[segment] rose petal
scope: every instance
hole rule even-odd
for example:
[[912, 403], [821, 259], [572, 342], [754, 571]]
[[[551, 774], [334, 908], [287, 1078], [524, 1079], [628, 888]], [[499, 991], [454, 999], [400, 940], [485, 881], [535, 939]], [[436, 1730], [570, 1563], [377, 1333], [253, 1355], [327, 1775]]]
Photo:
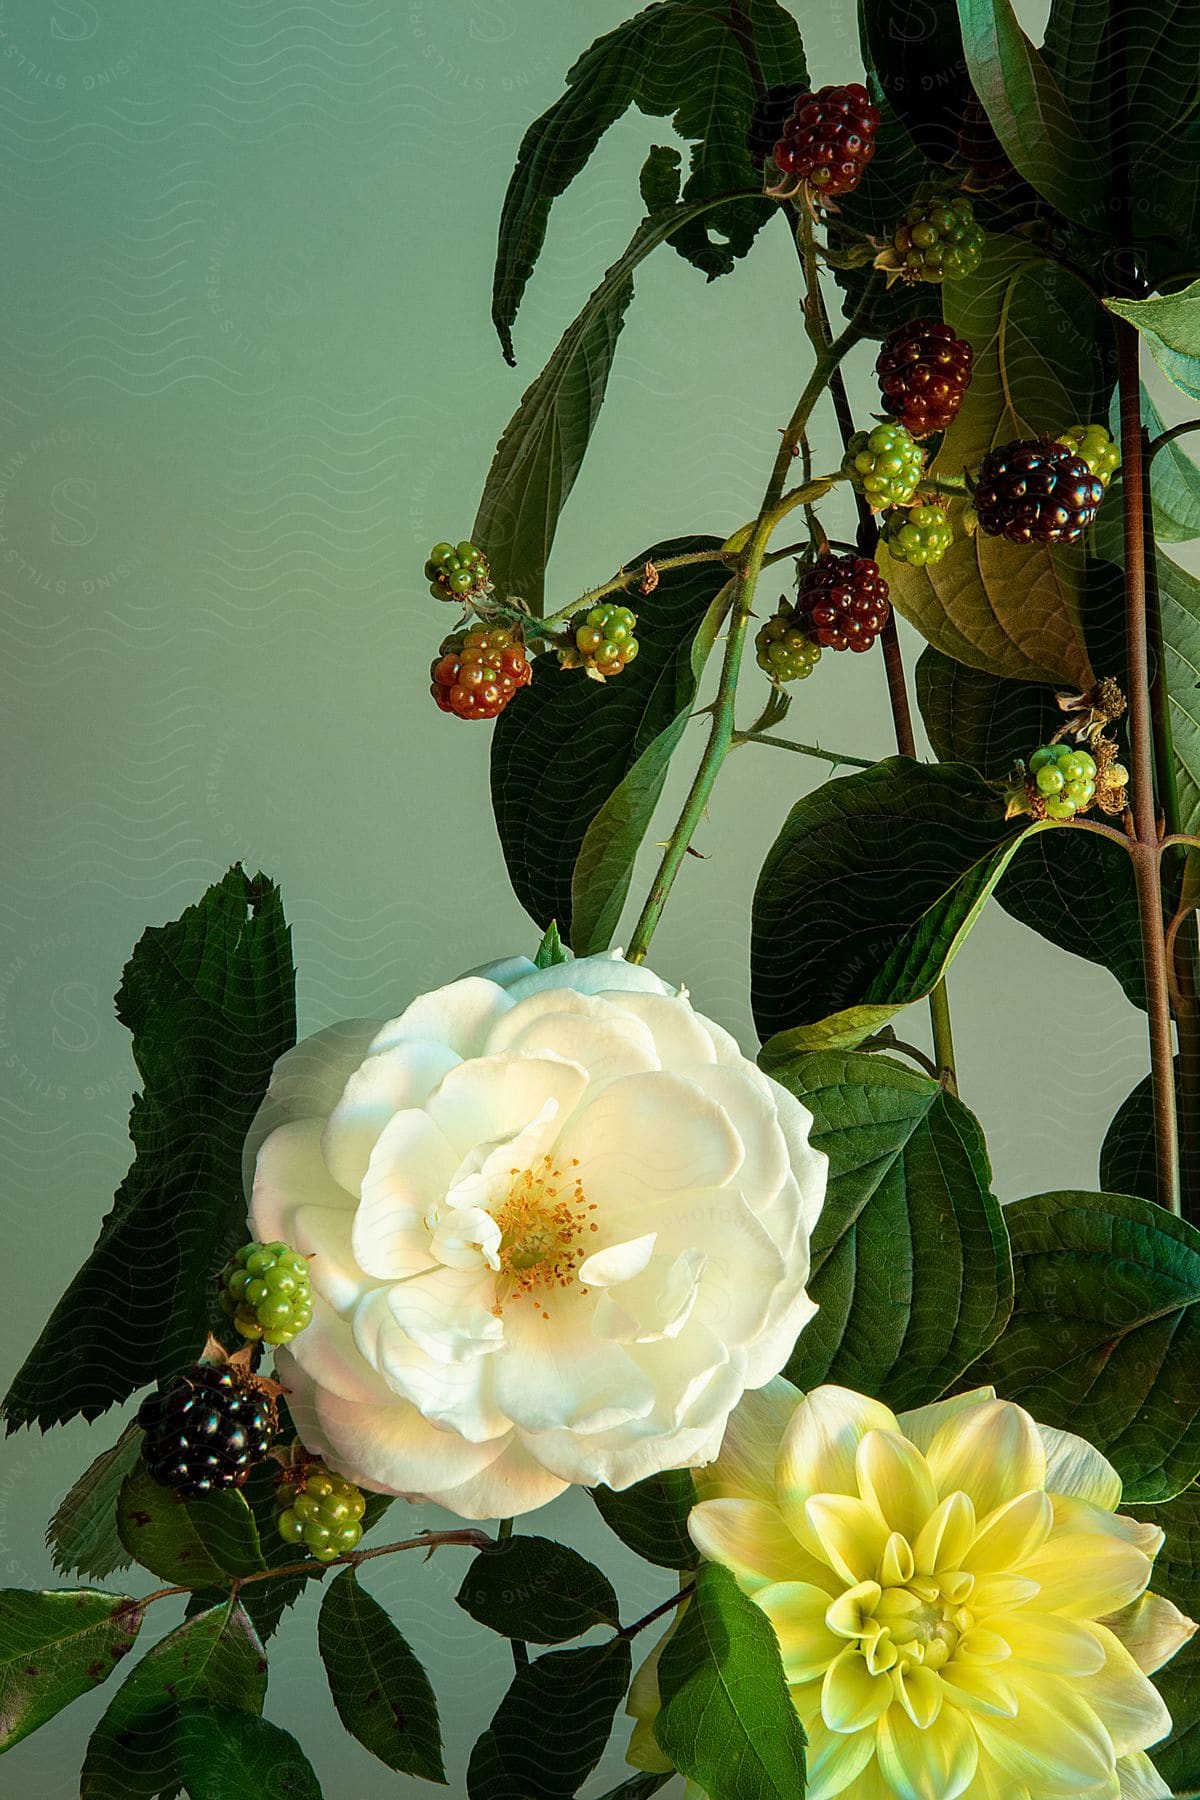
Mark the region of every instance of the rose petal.
[[514, 1005], [510, 993], [489, 978], [468, 976], [417, 998], [397, 1017], [385, 1024], [377, 1033], [370, 1046], [373, 1054], [379, 1054], [399, 1044], [417, 1040], [446, 1043], [461, 1059], [480, 1055], [494, 1024]]
[[248, 1220], [260, 1243], [280, 1240], [291, 1243], [295, 1214], [301, 1206], [316, 1206], [351, 1216], [353, 1202], [329, 1175], [320, 1150], [321, 1128], [317, 1120], [297, 1120], [276, 1128], [260, 1147], [252, 1182]]
[[490, 1271], [439, 1267], [386, 1288], [387, 1305], [398, 1327], [435, 1362], [446, 1364], [462, 1363], [493, 1354], [505, 1346], [505, 1327], [495, 1311], [495, 1283]]
[[630, 1281], [644, 1270], [650, 1262], [658, 1236], [652, 1232], [643, 1236], [600, 1248], [587, 1257], [577, 1271], [578, 1283], [589, 1288], [606, 1288]]
[[323, 1154], [332, 1176], [349, 1193], [358, 1196], [377, 1140], [395, 1112], [423, 1107], [433, 1089], [461, 1058], [446, 1044], [413, 1041], [368, 1058], [350, 1076], [329, 1117], [322, 1140]]
[[603, 999], [560, 988], [533, 995], [517, 1004], [499, 1023], [489, 1039], [488, 1054], [553, 1055], [579, 1064], [587, 1070], [590, 1085], [598, 1086], [626, 1074], [655, 1071], [663, 1067], [659, 1049], [650, 1030], [620, 1004], [623, 997]]
[[598, 1338], [590, 1331], [590, 1314], [579, 1304], [556, 1306], [550, 1319], [544, 1318], [537, 1294], [510, 1297], [503, 1309], [504, 1350], [495, 1374], [497, 1402], [526, 1434], [565, 1428], [582, 1434], [604, 1430], [650, 1414], [655, 1402], [655, 1387], [620, 1345]]
[[362, 1186], [362, 1198], [354, 1219], [352, 1242], [357, 1263], [367, 1273], [382, 1279], [400, 1280], [435, 1265], [430, 1246], [430, 1221], [435, 1220], [455, 1165], [455, 1153], [424, 1111], [413, 1110], [395, 1114], [380, 1136]]
[[534, 994], [564, 988], [590, 995], [618, 995], [625, 992], [670, 995], [675, 991], [643, 965], [627, 963], [619, 949], [538, 970], [509, 984], [507, 992], [513, 1001], [518, 1002]]
[[243, 1181], [247, 1195], [251, 1190], [256, 1160], [263, 1141], [279, 1126], [300, 1119], [325, 1120], [336, 1104], [348, 1079], [362, 1061], [379, 1029], [378, 1021], [354, 1020], [332, 1025], [302, 1040], [275, 1062], [267, 1092], [249, 1129], [243, 1149]]
[[[459, 1433], [470, 1442], [484, 1442], [511, 1435], [512, 1423], [495, 1403], [493, 1375], [494, 1359], [485, 1356], [458, 1363], [435, 1362], [398, 1327], [389, 1302], [389, 1289], [377, 1289], [362, 1299], [353, 1316], [353, 1343], [359, 1354], [379, 1375], [392, 1393], [417, 1406], [424, 1417], [441, 1428]], [[310, 1333], [305, 1331], [294, 1342], [302, 1348]]]
[[695, 1084], [672, 1074], [658, 1073], [615, 1081], [577, 1111], [561, 1141], [562, 1149], [579, 1160], [578, 1174], [589, 1197], [615, 1218], [626, 1207], [643, 1201], [656, 1207], [664, 1194], [723, 1186], [739, 1171], [744, 1155], [742, 1143], [726, 1116]]
[[554, 1107], [549, 1116], [565, 1122], [588, 1086], [588, 1072], [578, 1064], [547, 1056], [508, 1055], [480, 1057], [459, 1064], [448, 1073], [424, 1104], [430, 1117], [461, 1157], [476, 1155], [480, 1146], [511, 1142], [531, 1122], [546, 1117], [548, 1102]]

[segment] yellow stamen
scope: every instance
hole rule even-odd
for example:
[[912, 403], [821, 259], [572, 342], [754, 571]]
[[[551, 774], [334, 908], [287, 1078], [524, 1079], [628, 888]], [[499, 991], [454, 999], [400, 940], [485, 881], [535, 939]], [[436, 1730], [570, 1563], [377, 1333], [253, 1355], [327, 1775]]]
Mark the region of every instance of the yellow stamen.
[[[581, 1180], [557, 1167], [549, 1153], [535, 1167], [511, 1170], [508, 1192], [493, 1214], [502, 1234], [498, 1252], [504, 1299], [570, 1288], [576, 1281], [578, 1269], [587, 1255], [585, 1236], [598, 1232], [598, 1225], [588, 1217], [598, 1209], [587, 1201]], [[503, 1301], [499, 1297], [494, 1311], [499, 1315]], [[579, 1166], [575, 1158], [569, 1169]]]

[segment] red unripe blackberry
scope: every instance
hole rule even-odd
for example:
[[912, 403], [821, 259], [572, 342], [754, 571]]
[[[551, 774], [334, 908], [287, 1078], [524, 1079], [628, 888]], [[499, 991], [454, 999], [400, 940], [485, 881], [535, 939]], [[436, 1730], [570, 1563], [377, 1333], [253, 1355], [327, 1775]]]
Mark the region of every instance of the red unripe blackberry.
[[1075, 543], [1095, 518], [1104, 493], [1103, 484], [1080, 457], [1065, 446], [1047, 438], [1017, 441], [990, 451], [982, 461], [973, 499], [980, 529], [988, 536], [1002, 536], [1014, 543]]
[[874, 560], [854, 555], [835, 556], [827, 553], [801, 571], [795, 613], [796, 624], [819, 646], [836, 651], [864, 652], [871, 648], [890, 614], [887, 584]]
[[182, 1498], [193, 1498], [218, 1489], [241, 1486], [255, 1464], [266, 1457], [278, 1428], [276, 1400], [252, 1375], [236, 1366], [198, 1364], [145, 1398], [136, 1417], [144, 1431], [143, 1458], [152, 1477]]
[[799, 98], [808, 94], [809, 90], [802, 85], [793, 82], [774, 85], [765, 91], [755, 102], [745, 139], [747, 151], [756, 167], [761, 169], [772, 155]]
[[970, 382], [973, 357], [972, 346], [940, 320], [918, 319], [899, 325], [884, 339], [876, 363], [884, 410], [903, 424], [915, 439], [946, 430], [957, 415]]
[[496, 627], [488, 629], [479, 628], [453, 634], [444, 641], [440, 655], [431, 666], [431, 692], [439, 708], [465, 719], [492, 719], [505, 709], [518, 690], [532, 680], [532, 672], [522, 643], [507, 629]]
[[806, 181], [817, 199], [830, 198], [854, 190], [875, 151], [875, 135], [882, 120], [865, 87], [856, 83], [843, 86], [826, 85], [815, 92], [800, 94], [772, 154], [782, 174]]

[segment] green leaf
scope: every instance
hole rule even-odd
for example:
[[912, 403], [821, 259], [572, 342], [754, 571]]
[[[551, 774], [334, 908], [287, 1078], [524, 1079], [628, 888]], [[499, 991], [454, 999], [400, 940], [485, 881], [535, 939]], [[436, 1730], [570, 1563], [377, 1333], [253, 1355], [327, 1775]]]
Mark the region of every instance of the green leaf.
[[681, 183], [681, 153], [674, 146], [652, 146], [642, 167], [639, 179], [641, 197], [647, 214], [651, 215], [679, 204]]
[[1172, 736], [1176, 756], [1181, 830], [1194, 834], [1200, 832], [1200, 580], [1161, 552], [1157, 559], [1166, 676]]
[[87, 1590], [44, 1591], [0, 1590], [0, 1752], [6, 1751], [74, 1701], [105, 1681], [133, 1645], [144, 1617], [136, 1601], [127, 1596]]
[[294, 982], [290, 938], [277, 888], [262, 875], [251, 878], [236, 866], [176, 922], [146, 931], [124, 972], [117, 998], [118, 1016], [133, 1034], [133, 1052], [145, 1086], [131, 1113], [130, 1130], [137, 1155], [87, 1260], [64, 1294], [9, 1390], [2, 1409], [10, 1430], [36, 1422], [44, 1427], [81, 1413], [91, 1419], [157, 1377], [168, 1377], [193, 1362], [208, 1332], [216, 1291], [214, 1276], [246, 1234], [241, 1162], [244, 1140], [277, 1058], [295, 1042]]
[[603, 1624], [619, 1627], [619, 1607], [614, 1588], [602, 1572], [571, 1548], [538, 1536], [516, 1535], [480, 1552], [472, 1563], [456, 1597], [457, 1604], [481, 1625], [510, 1638], [550, 1645], [565, 1642]]
[[1012, 1312], [1013, 1270], [1003, 1212], [990, 1190], [991, 1172], [980, 1127], [971, 1113], [939, 1084], [882, 1056], [831, 1052], [775, 1064], [769, 1043], [762, 1059], [768, 1071], [813, 1113], [812, 1142], [830, 1157], [827, 1197], [812, 1240], [812, 1270], [807, 1288], [820, 1310], [801, 1334], [785, 1373], [804, 1391], [828, 1381], [879, 1397], [897, 1409], [922, 1405], [937, 1398], [992, 1344]]
[[[1200, 537], [1200, 469], [1183, 440], [1172, 440], [1157, 450], [1150, 465], [1154, 535], [1157, 541], [1165, 543], [1186, 542]], [[1163, 431], [1164, 423], [1152, 398], [1143, 385], [1141, 400], [1141, 417], [1152, 439]], [[1109, 414], [1109, 429], [1114, 438], [1119, 438], [1119, 395], [1114, 395]]]
[[968, 1384], [993, 1383], [1002, 1395], [1025, 1406], [1040, 1423], [1073, 1431], [1098, 1447], [1121, 1473], [1127, 1502], [1169, 1500], [1194, 1479], [1200, 1467], [1200, 1394], [1194, 1376], [1200, 1341], [1200, 1233], [1163, 1209], [1131, 1196], [1060, 1191], [1021, 1201], [1004, 1209], [1015, 1255], [1016, 1301], [1013, 1318], [987, 1355], [968, 1372]]
[[597, 1646], [546, 1653], [517, 1672], [491, 1723], [472, 1753], [467, 1782], [468, 1800], [571, 1800], [603, 1754], [617, 1708], [624, 1697], [632, 1671], [629, 1642], [616, 1638]]
[[[579, 671], [561, 671], [551, 655], [537, 660], [533, 683], [500, 717], [493, 735], [491, 773], [493, 803], [502, 849], [517, 898], [540, 927], [553, 919], [578, 955], [604, 948], [628, 891], [636, 852], [661, 791], [669, 755], [678, 743], [695, 699], [700, 667], [715, 630], [714, 602], [727, 583], [725, 563], [713, 562], [664, 571], [651, 602], [639, 613], [639, 655], [617, 680], [599, 685]], [[629, 567], [671, 555], [721, 547], [715, 538], [671, 539], [640, 554]], [[583, 907], [582, 932], [574, 916], [577, 903]]]
[[[858, 24], [864, 63], [888, 104], [925, 157], [939, 164], [948, 163], [955, 155], [964, 105], [969, 95], [962, 36], [955, 0], [858, 0]], [[892, 224], [915, 192], [915, 182], [891, 216]], [[877, 152], [866, 187], [874, 185], [879, 148]]]
[[[946, 321], [975, 348], [972, 380], [961, 411], [946, 434], [932, 466], [952, 476], [975, 466], [993, 445], [1105, 415], [1111, 383], [1111, 330], [1090, 292], [1061, 267], [1039, 261], [1022, 239], [990, 237], [980, 269], [972, 276], [946, 285], [943, 302]], [[1057, 684], [1082, 693], [1095, 679], [1085, 642], [1082, 611], [1084, 556], [1082, 547], [1019, 546], [978, 532], [970, 537], [960, 530], [943, 561], [929, 568], [913, 568], [880, 551], [880, 562], [896, 606], [935, 648], [955, 660], [1007, 679]], [[960, 524], [964, 503], [954, 501], [949, 513]]]
[[848, 777], [830, 781], [796, 802], [763, 865], [754, 897], [751, 948], [752, 1004], [761, 1038], [787, 1033], [773, 1051], [776, 1061], [807, 1050], [853, 1047], [903, 1008], [928, 994], [949, 966], [1022, 839], [1048, 827], [1004, 821], [1001, 795], [963, 764], [928, 766], [898, 756]]
[[[526, 131], [502, 208], [493, 291], [493, 319], [507, 360], [513, 361], [511, 328], [543, 243], [551, 207], [585, 165], [605, 133], [633, 103], [650, 115], [671, 116], [679, 135], [695, 140], [685, 199], [706, 199], [732, 188], [755, 189], [761, 184], [742, 142], [754, 99], [747, 50], [758, 62], [765, 84], [808, 80], [796, 22], [777, 0], [750, 0], [735, 13], [717, 0], [661, 0], [596, 40], [568, 72], [566, 93]], [[685, 252], [712, 276], [731, 267], [773, 208], [748, 198], [724, 206], [713, 222], [729, 241], [714, 243], [707, 230], [692, 233]]]
[[423, 1667], [380, 1604], [359, 1585], [353, 1566], [338, 1576], [325, 1595], [319, 1616], [318, 1643], [334, 1703], [344, 1726], [371, 1753], [393, 1770], [446, 1784], [437, 1702]]
[[[1136, 890], [1130, 859], [1119, 846], [1090, 832], [1048, 831], [1030, 838], [1000, 879], [995, 896], [1004, 909], [1059, 948], [1087, 958], [1112, 972], [1133, 1004], [1145, 1007], [1145, 994]], [[1057, 731], [1064, 719], [1052, 689], [1034, 684], [1005, 681], [953, 661], [928, 647], [918, 662], [916, 674], [918, 701], [929, 738], [939, 759], [968, 763], [989, 779], [1001, 779]]]
[[487, 549], [493, 581], [500, 595], [521, 595], [536, 614], [542, 611], [545, 574], [559, 519], [582, 463], [602, 404], [620, 332], [633, 294], [633, 272], [643, 259], [684, 225], [711, 208], [711, 201], [678, 206], [641, 222], [623, 255], [609, 268], [575, 320], [567, 328], [548, 363], [525, 392], [496, 447], [472, 530], [472, 539]]
[[194, 1587], [266, 1569], [254, 1517], [243, 1494], [236, 1490], [220, 1491], [183, 1503], [171, 1490], [154, 1480], [142, 1464], [122, 1484], [117, 1507], [117, 1528], [123, 1546], [136, 1561], [166, 1582]]
[[243, 1608], [232, 1602], [188, 1620], [147, 1653], [123, 1683], [90, 1738], [81, 1775], [80, 1800], [157, 1800], [160, 1794], [174, 1795], [182, 1780], [178, 1740], [179, 1704], [191, 1699], [211, 1701], [254, 1714], [261, 1712], [268, 1668], [263, 1649]]
[[[1152, 1678], [1169, 1710], [1173, 1728], [1168, 1738], [1152, 1746], [1152, 1761], [1175, 1792], [1193, 1788], [1200, 1780], [1200, 1639], [1194, 1637]], [[1134, 1509], [1136, 1516], [1163, 1529], [1166, 1541], [1156, 1557], [1150, 1585], [1153, 1592], [1172, 1602], [1190, 1619], [1200, 1614], [1200, 1489], [1192, 1487], [1165, 1504]]]
[[187, 1701], [179, 1707], [178, 1744], [180, 1774], [191, 1800], [295, 1800], [322, 1800], [322, 1791], [309, 1761], [292, 1735], [256, 1715], [200, 1701]]
[[968, 72], [1008, 159], [1029, 184], [1066, 217], [1095, 232], [1109, 219], [1110, 177], [1104, 152], [1108, 141], [1086, 138], [1073, 118], [1050, 69], [1022, 31], [1008, 0], [957, 0]]
[[[1099, 1173], [1101, 1186], [1106, 1192], [1132, 1195], [1158, 1203], [1158, 1179], [1156, 1153], [1156, 1129], [1152, 1103], [1151, 1076], [1146, 1076], [1133, 1089], [1122, 1103], [1109, 1126], [1100, 1153]], [[1183, 1100], [1177, 1089], [1177, 1100]]]
[[1111, 312], [1134, 326], [1169, 379], [1192, 399], [1200, 400], [1200, 280], [1196, 280], [1188, 288], [1176, 293], [1154, 296], [1140, 301], [1105, 299], [1104, 305]]
[[600, 1800], [648, 1800], [669, 1782], [675, 1779], [674, 1772], [669, 1771], [664, 1773], [645, 1773], [632, 1776], [602, 1796]]
[[46, 1539], [56, 1569], [63, 1573], [75, 1573], [101, 1579], [116, 1570], [127, 1566], [131, 1559], [121, 1541], [117, 1527], [117, 1501], [123, 1481], [139, 1462], [142, 1437], [141, 1430], [132, 1422], [126, 1426], [116, 1444], [96, 1457], [59, 1505], [47, 1528]]
[[765, 1614], [741, 1593], [733, 1576], [722, 1565], [702, 1564], [695, 1595], [663, 1651], [658, 1668], [662, 1707], [654, 1726], [657, 1742], [678, 1769], [705, 1790], [712, 1800], [799, 1800], [806, 1790], [805, 1735], [784, 1676], [778, 1644]]
[[571, 953], [562, 943], [556, 921], [551, 920], [545, 932], [535, 957], [535, 967], [540, 970], [558, 965], [571, 960]]
[[588, 1490], [603, 1518], [622, 1542], [645, 1560], [656, 1565], [682, 1571], [694, 1568], [699, 1555], [687, 1532], [687, 1517], [698, 1498], [691, 1474], [686, 1470], [668, 1470], [647, 1478], [619, 1492], [602, 1485]]

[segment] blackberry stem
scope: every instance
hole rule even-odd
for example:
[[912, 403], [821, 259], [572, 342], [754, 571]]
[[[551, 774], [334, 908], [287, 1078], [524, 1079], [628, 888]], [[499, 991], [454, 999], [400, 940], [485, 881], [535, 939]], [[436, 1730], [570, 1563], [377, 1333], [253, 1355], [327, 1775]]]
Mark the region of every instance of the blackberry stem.
[[[529, 1656], [527, 1644], [523, 1640], [511, 1639], [510, 1646], [514, 1669], [519, 1671], [529, 1665]], [[500, 1544], [511, 1540], [514, 1532], [514, 1521], [511, 1516], [500, 1520], [498, 1524], [496, 1543]]]
[[803, 744], [765, 732], [750, 729], [746, 731], [734, 731], [732, 747], [736, 748], [748, 743], [757, 743], [790, 751], [829, 762], [835, 767], [854, 767], [864, 769], [874, 767], [874, 760], [853, 755], [833, 752], [814, 745]]

